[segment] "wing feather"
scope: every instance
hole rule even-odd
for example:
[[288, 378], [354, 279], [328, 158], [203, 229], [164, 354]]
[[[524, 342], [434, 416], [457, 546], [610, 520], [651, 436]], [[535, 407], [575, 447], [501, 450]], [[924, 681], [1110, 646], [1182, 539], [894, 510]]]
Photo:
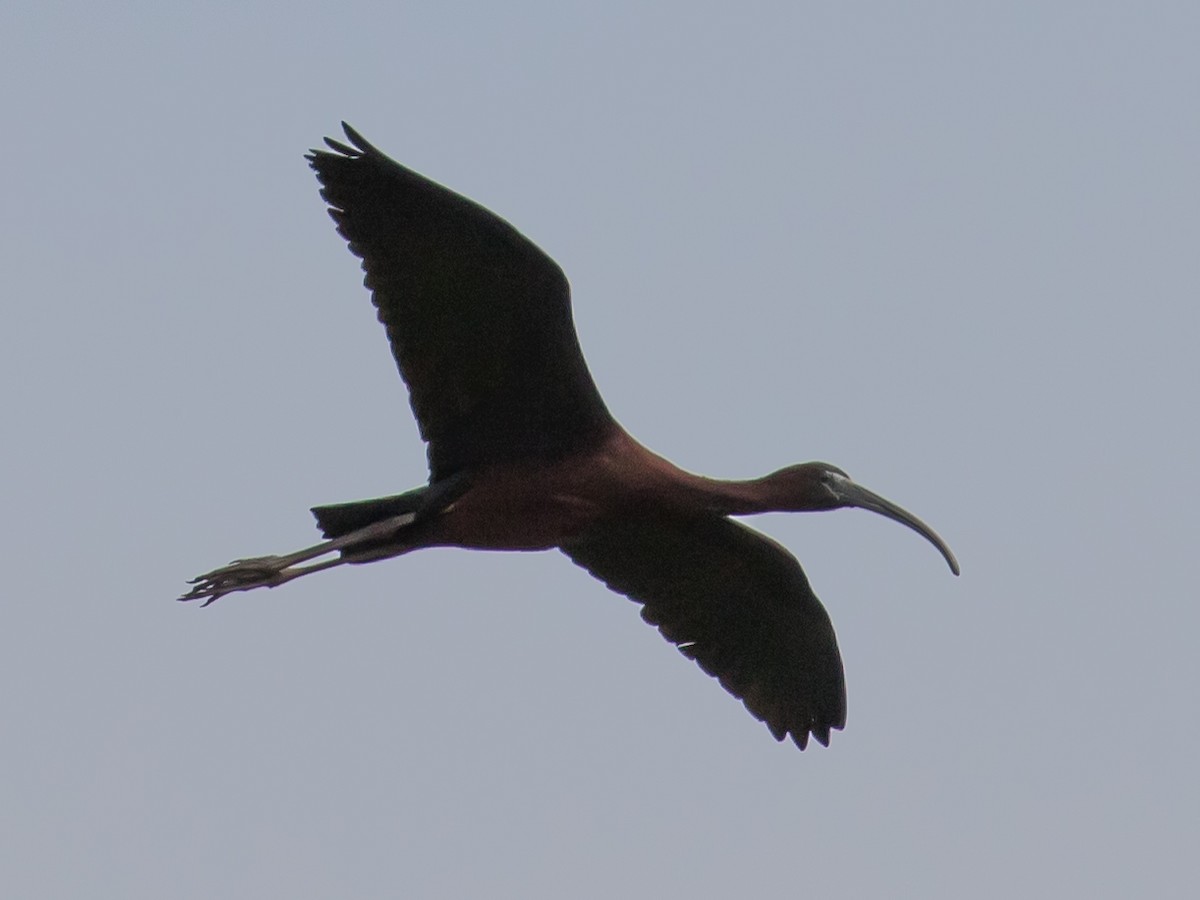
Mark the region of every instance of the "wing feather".
[[571, 559], [619, 593], [643, 604], [642, 617], [744, 704], [781, 741], [789, 734], [802, 750], [811, 736], [827, 745], [830, 730], [844, 727], [846, 708], [843, 668], [832, 624], [796, 560], [783, 547], [742, 524], [714, 514], [687, 516], [664, 513], [604, 521], [562, 548]]
[[362, 258], [365, 279], [402, 376], [409, 387], [411, 404], [427, 448], [434, 481], [477, 466], [514, 460], [563, 457], [600, 439], [614, 424], [584, 363], [572, 320], [568, 282], [558, 265], [508, 223], [473, 202], [392, 161], [343, 123], [350, 145], [326, 138], [327, 150], [313, 150], [307, 157], [318, 177], [333, 220], [352, 253]]

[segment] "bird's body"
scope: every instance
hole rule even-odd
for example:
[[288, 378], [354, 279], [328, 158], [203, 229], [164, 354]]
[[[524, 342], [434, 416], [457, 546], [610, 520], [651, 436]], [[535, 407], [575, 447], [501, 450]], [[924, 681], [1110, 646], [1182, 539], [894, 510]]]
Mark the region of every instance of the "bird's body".
[[688, 473], [637, 443], [609, 414], [584, 363], [570, 314], [569, 289], [561, 268], [507, 223], [472, 202], [398, 165], [344, 125], [352, 147], [327, 139], [330, 149], [309, 155], [339, 231], [359, 257], [429, 450], [430, 484], [404, 494], [313, 509], [326, 542], [289, 555], [241, 560], [201, 577], [183, 598], [213, 600], [232, 591], [277, 586], [305, 574], [345, 563], [369, 562], [437, 545], [499, 550], [561, 550], [609, 586], [643, 604], [643, 617], [736, 696], [782, 740], [788, 733], [802, 749], [812, 734], [822, 743], [846, 721], [842, 664], [831, 624], [796, 561], [784, 548], [728, 516], [857, 506], [881, 513], [921, 533], [938, 547], [956, 574], [958, 565], [940, 538], [919, 520], [823, 463], [798, 464], [749, 481], [721, 481]]
[[[572, 540], [607, 512], [634, 507], [667, 489], [672, 473], [670, 464], [636, 444], [622, 431], [614, 430], [597, 446], [562, 460], [523, 462], [493, 466], [480, 471], [476, 484], [453, 504], [433, 527], [433, 534], [448, 545], [497, 550], [550, 550]], [[508, 512], [503, 517], [495, 514], [501, 509]]]
[[430, 521], [423, 535], [423, 544], [495, 550], [546, 550], [569, 545], [595, 523], [609, 517], [633, 515], [645, 508], [704, 512], [718, 515], [747, 514], [768, 511], [770, 506], [760, 495], [760, 481], [727, 482], [688, 473], [640, 445], [625, 431], [615, 428], [597, 445], [571, 457], [555, 460], [518, 461], [481, 468], [470, 479], [467, 489]]

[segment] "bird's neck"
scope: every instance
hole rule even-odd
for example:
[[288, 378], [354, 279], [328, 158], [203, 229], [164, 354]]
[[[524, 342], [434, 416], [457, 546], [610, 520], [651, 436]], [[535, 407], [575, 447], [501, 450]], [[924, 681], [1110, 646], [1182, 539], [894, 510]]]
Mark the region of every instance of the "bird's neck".
[[737, 480], [714, 479], [686, 473], [689, 477], [690, 486], [698, 501], [713, 511], [725, 515], [746, 515], [776, 511], [780, 508], [764, 488], [763, 479]]
[[596, 470], [608, 473], [607, 478], [638, 495], [654, 498], [654, 503], [697, 510], [704, 509], [723, 515], [744, 515], [780, 510], [767, 479], [733, 480], [714, 479], [688, 472], [642, 446], [626, 433], [621, 431], [614, 434], [598, 452], [595, 461]]

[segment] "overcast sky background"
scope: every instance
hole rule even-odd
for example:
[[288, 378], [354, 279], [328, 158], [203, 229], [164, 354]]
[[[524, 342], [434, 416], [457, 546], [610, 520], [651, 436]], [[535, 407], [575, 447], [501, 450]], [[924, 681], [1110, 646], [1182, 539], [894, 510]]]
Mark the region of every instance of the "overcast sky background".
[[[1193, 897], [1198, 886], [1200, 606], [1196, 584], [1200, 253], [1200, 7], [1193, 3], [711, 3], [69, 4], [15, 2], [0, 10], [0, 102], [4, 117], [0, 352], [2, 617], [0, 646], [0, 890], [18, 898], [637, 897]], [[612, 411], [642, 441], [690, 470], [740, 478], [806, 459], [827, 459], [934, 525], [960, 557], [961, 579], [914, 533], [865, 512], [767, 516], [754, 522], [796, 553], [835, 622], [847, 667], [850, 719], [829, 748], [783, 745], [616, 597], [560, 555], [436, 551], [314, 576], [277, 591], [230, 596], [207, 610], [173, 603], [185, 579], [236, 557], [291, 550], [315, 540], [308, 506], [397, 492], [424, 482], [424, 452], [355, 261], [333, 231], [301, 154], [345, 119], [393, 157], [498, 211], [558, 260], [571, 278], [582, 348]]]

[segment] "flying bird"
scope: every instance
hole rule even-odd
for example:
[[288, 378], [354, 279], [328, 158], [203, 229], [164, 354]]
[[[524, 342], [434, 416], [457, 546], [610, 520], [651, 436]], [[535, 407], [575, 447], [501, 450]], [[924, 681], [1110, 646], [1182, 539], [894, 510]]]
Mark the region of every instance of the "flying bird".
[[239, 560], [193, 580], [182, 600], [213, 601], [231, 592], [276, 586], [345, 563], [366, 563], [436, 546], [505, 550], [559, 550], [611, 588], [642, 605], [642, 617], [737, 698], [781, 741], [789, 736], [803, 750], [812, 736], [824, 746], [846, 720], [843, 666], [832, 624], [796, 559], [777, 543], [731, 517], [774, 511], [815, 511], [858, 506], [910, 527], [936, 546], [956, 576], [959, 566], [943, 539], [917, 517], [852, 481], [842, 469], [819, 461], [792, 465], [751, 481], [716, 480], [686, 472], [636, 442], [611, 416], [584, 362], [572, 320], [568, 281], [558, 265], [507, 222], [475, 203], [392, 161], [343, 122], [348, 144], [330, 139], [307, 155], [338, 231], [359, 258], [429, 455], [429, 484], [398, 495], [312, 509], [326, 541], [290, 554]]

